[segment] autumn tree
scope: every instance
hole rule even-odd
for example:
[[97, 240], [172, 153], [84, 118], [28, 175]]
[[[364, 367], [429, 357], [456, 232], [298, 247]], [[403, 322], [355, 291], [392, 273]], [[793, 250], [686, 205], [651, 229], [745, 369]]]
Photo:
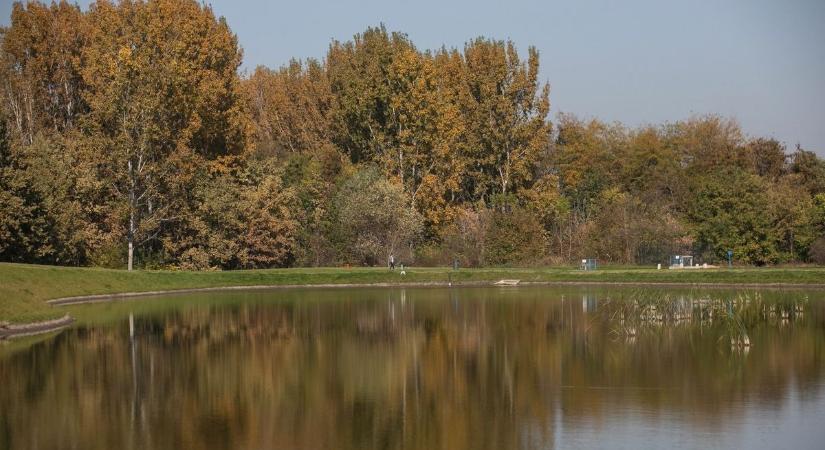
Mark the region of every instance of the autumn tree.
[[745, 144], [745, 137], [738, 122], [732, 119], [714, 115], [690, 117], [690, 119], [666, 125], [664, 131], [678, 158], [681, 165], [689, 176], [703, 174], [710, 170], [726, 167], [737, 167], [747, 171], [751, 167], [751, 159]]
[[598, 209], [592, 221], [585, 226], [583, 244], [584, 254], [605, 261], [621, 262], [625, 264], [644, 263], [655, 263], [667, 260], [670, 254], [677, 250], [676, 245], [688, 233], [677, 219], [661, 204], [645, 202], [631, 193], [623, 192], [615, 187], [601, 192]]
[[248, 103], [257, 143], [257, 151], [264, 154], [275, 155], [290, 153], [312, 152], [332, 143], [331, 120], [335, 105], [335, 98], [332, 94], [326, 70], [317, 60], [309, 59], [305, 63], [295, 60], [277, 70], [272, 70], [265, 67], [258, 67], [249, 78], [243, 81], [243, 90]]
[[327, 54], [326, 64], [332, 91], [337, 99], [337, 107], [334, 116], [333, 127], [335, 135], [334, 141], [351, 159], [354, 163], [376, 161], [385, 153], [391, 152], [392, 137], [396, 130], [391, 124], [392, 120], [391, 100], [393, 87], [389, 77], [391, 64], [400, 52], [412, 49], [412, 45], [403, 33], [388, 33], [383, 25], [376, 28], [368, 28], [364, 33], [356, 35], [352, 41], [345, 42], [333, 41]]
[[544, 231], [536, 216], [526, 209], [517, 206], [506, 208], [490, 208], [484, 214], [483, 264], [492, 265], [504, 265], [535, 264], [544, 255], [546, 248]]
[[757, 175], [767, 178], [774, 181], [786, 173], [787, 169], [787, 157], [785, 147], [775, 139], [756, 138], [747, 143], [747, 150], [752, 161], [753, 169]]
[[412, 48], [405, 48], [398, 51], [389, 68], [389, 76], [391, 91], [389, 102], [389, 125], [391, 129], [388, 138], [391, 151], [385, 152], [380, 159], [381, 163], [390, 176], [396, 177], [409, 195], [413, 205], [424, 180], [433, 173], [433, 169], [440, 160], [435, 153], [435, 149], [439, 144], [440, 137], [437, 130], [440, 113], [433, 64], [431, 58], [420, 54]]
[[682, 177], [681, 167], [675, 150], [660, 130], [652, 126], [646, 126], [639, 129], [628, 131], [625, 139], [626, 143], [619, 146], [616, 165], [622, 169], [615, 181], [626, 190], [641, 198], [648, 203], [671, 206], [673, 201], [673, 196]]
[[471, 97], [470, 86], [467, 82], [467, 67], [461, 54], [457, 49], [448, 50], [444, 47], [433, 55], [435, 86], [434, 92], [438, 100], [438, 119], [435, 131], [439, 138], [434, 152], [437, 162], [430, 171], [430, 176], [422, 178], [422, 184], [416, 197], [416, 204], [424, 216], [429, 229], [436, 235], [441, 235], [453, 220], [460, 220], [466, 203], [472, 203], [475, 199], [471, 188], [473, 184], [468, 169], [474, 164], [470, 157], [471, 151], [470, 127], [467, 121], [465, 105], [469, 104]]
[[11, 26], [1, 30], [2, 44], [0, 51], [0, 91], [5, 108], [9, 115], [12, 135], [31, 145], [37, 133], [62, 133], [74, 128], [79, 116], [86, 112], [86, 106], [81, 94], [84, 84], [81, 76], [82, 50], [86, 44], [85, 17], [77, 5], [62, 0], [48, 5], [37, 2], [15, 2], [12, 7]]
[[185, 206], [187, 183], [202, 160], [241, 150], [244, 140], [237, 71], [241, 56], [236, 40], [223, 19], [217, 19], [209, 8], [192, 1], [153, 0], [148, 2], [95, 3], [90, 10], [88, 45], [84, 47], [83, 57], [87, 64], [83, 67], [84, 97], [91, 111], [84, 119], [84, 132], [101, 161], [101, 176], [110, 181], [115, 201], [111, 213], [125, 218], [124, 233], [128, 248], [128, 268], [132, 270], [134, 248], [157, 238], [164, 223], [175, 221]]
[[466, 67], [466, 80], [471, 94], [463, 106], [469, 130], [471, 167], [473, 182], [474, 198], [489, 199], [490, 195], [514, 193], [532, 179], [532, 170], [541, 152], [545, 150], [549, 142], [550, 128], [547, 118], [549, 111], [549, 86], [538, 81], [539, 55], [535, 48], [529, 48], [527, 62], [522, 62], [513, 42], [496, 41], [479, 38], [467, 44], [463, 50]]
[[618, 125], [609, 125], [597, 120], [584, 121], [572, 115], [562, 114], [559, 118], [555, 143], [552, 155], [553, 161], [559, 176], [560, 187], [570, 199], [572, 208], [584, 221], [588, 218], [597, 198], [602, 191], [611, 187], [615, 184], [617, 168], [621, 167], [620, 155], [626, 141], [624, 129]]
[[235, 165], [230, 171], [214, 173], [207, 177], [201, 178], [192, 187], [192, 195], [195, 199], [196, 208], [179, 221], [180, 234], [164, 236], [164, 248], [169, 254], [173, 265], [188, 269], [205, 269], [210, 268], [245, 269], [288, 266], [294, 261], [298, 252], [299, 218], [300, 210], [294, 190], [287, 188], [283, 185], [281, 170], [270, 163], [262, 163], [253, 160]]
[[14, 3], [10, 26], [0, 30], [0, 171], [0, 259], [58, 264], [229, 269], [346, 263], [381, 264], [390, 252], [405, 261], [420, 257], [434, 263], [490, 264], [567, 263], [587, 256], [628, 263], [651, 263], [665, 259], [669, 251], [692, 251], [714, 261], [732, 247], [740, 261], [756, 264], [814, 260], [823, 254], [825, 163], [816, 153], [798, 148], [789, 155], [776, 139], [747, 136], [734, 119], [709, 114], [666, 124], [632, 127], [562, 114], [549, 123], [549, 87], [539, 79], [539, 52], [531, 47], [521, 56], [512, 42], [478, 37], [459, 48], [419, 50], [405, 34], [374, 26], [346, 41], [332, 41], [324, 59], [293, 59], [280, 68], [257, 67], [250, 75], [238, 75], [242, 51], [225, 21], [196, 0], [99, 1], [84, 10], [65, 1]]

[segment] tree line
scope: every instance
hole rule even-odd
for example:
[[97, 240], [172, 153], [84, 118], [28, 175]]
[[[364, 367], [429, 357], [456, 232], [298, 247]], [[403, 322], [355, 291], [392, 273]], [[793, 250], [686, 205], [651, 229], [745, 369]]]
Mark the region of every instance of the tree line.
[[241, 74], [242, 50], [226, 21], [197, 0], [97, 1], [84, 10], [65, 1], [14, 3], [10, 26], [0, 30], [0, 260], [49, 264], [188, 269], [384, 264], [389, 253], [406, 263], [484, 265], [566, 264], [586, 257], [621, 263], [664, 263], [671, 254], [694, 254], [700, 261], [719, 262], [732, 249], [737, 261], [758, 265], [791, 262], [825, 262], [825, 160], [797, 146], [791, 153], [777, 139], [747, 136], [735, 121], [710, 114], [672, 123], [632, 127], [560, 113], [551, 123], [549, 86], [539, 79], [539, 51], [531, 47], [524, 56], [512, 42], [478, 37], [460, 49], [419, 50], [405, 34], [374, 26], [344, 42], [332, 41], [323, 59], [294, 60], [279, 69], [262, 67]]

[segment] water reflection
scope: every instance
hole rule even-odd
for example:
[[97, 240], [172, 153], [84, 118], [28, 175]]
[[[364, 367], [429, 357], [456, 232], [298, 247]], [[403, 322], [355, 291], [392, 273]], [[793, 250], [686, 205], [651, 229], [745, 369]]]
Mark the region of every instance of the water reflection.
[[825, 301], [819, 292], [615, 290], [524, 288], [480, 289], [421, 289], [313, 290], [217, 295], [79, 307], [72, 312], [79, 317], [108, 317], [106, 324], [85, 321], [50, 340], [0, 358], [0, 448], [232, 448], [371, 449], [375, 448], [452, 449], [587, 447], [732, 446], [815, 448], [825, 436], [817, 420], [825, 413], [823, 346], [825, 339]]

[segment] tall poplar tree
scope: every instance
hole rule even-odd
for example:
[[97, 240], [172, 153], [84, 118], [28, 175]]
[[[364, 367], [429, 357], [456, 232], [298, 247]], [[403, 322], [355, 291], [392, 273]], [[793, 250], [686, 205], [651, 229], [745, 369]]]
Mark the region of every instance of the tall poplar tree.
[[505, 195], [514, 193], [532, 179], [533, 169], [542, 153], [549, 146], [551, 129], [547, 117], [549, 110], [549, 86], [538, 81], [539, 55], [535, 48], [530, 47], [526, 63], [521, 60], [513, 43], [479, 38], [467, 44], [464, 50], [467, 79], [471, 96], [464, 106], [470, 131], [470, 145], [476, 197], [488, 199], [495, 194]]
[[102, 1], [92, 5], [89, 15], [90, 28], [89, 43], [84, 49], [84, 81], [87, 87], [84, 96], [91, 109], [84, 123], [86, 136], [100, 159], [100, 175], [109, 181], [114, 201], [110, 213], [123, 218], [125, 239], [128, 249], [128, 269], [132, 270], [135, 248], [156, 238], [162, 230], [162, 225], [179, 219], [186, 206], [188, 187], [202, 161], [240, 150], [244, 142], [242, 110], [239, 99], [237, 70], [242, 57], [235, 38], [223, 19], [216, 19], [211, 9], [191, 0], [153, 0], [146, 2], [121, 2], [116, 5]]

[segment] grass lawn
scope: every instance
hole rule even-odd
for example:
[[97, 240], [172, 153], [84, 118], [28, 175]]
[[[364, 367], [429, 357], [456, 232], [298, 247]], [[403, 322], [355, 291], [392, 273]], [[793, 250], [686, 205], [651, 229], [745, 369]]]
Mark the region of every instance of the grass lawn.
[[349, 283], [393, 283], [495, 281], [504, 278], [515, 278], [523, 281], [681, 283], [760, 284], [788, 283], [795, 284], [825, 284], [825, 268], [760, 268], [685, 270], [659, 270], [636, 267], [606, 267], [589, 273], [567, 267], [539, 268], [507, 268], [461, 269], [456, 272], [448, 268], [408, 268], [406, 276], [400, 276], [398, 271], [391, 272], [384, 268], [307, 268], [212, 272], [134, 271], [115, 270], [94, 268], [76, 268], [0, 263], [0, 322], [23, 323], [60, 317], [65, 313], [46, 304], [45, 300], [68, 296], [228, 286], [336, 284]]

